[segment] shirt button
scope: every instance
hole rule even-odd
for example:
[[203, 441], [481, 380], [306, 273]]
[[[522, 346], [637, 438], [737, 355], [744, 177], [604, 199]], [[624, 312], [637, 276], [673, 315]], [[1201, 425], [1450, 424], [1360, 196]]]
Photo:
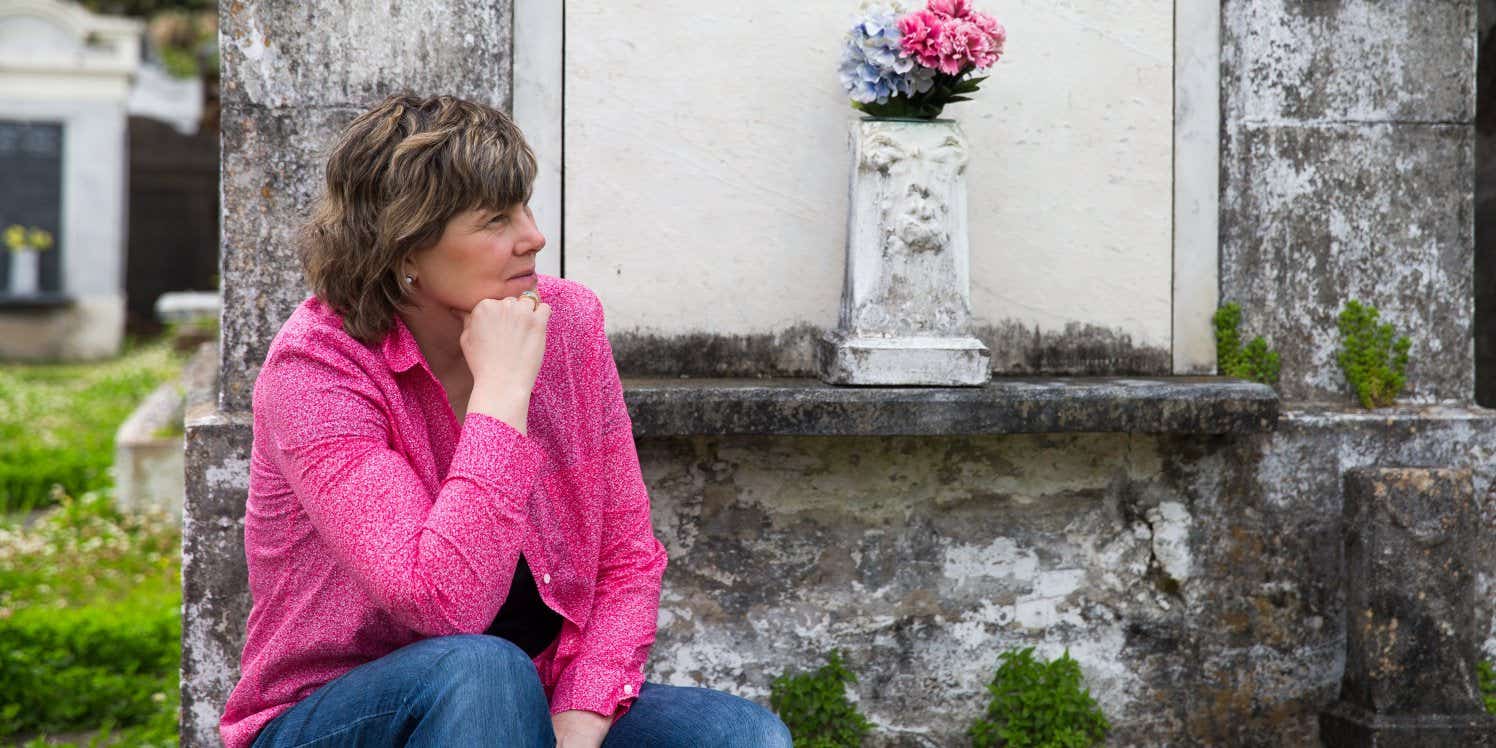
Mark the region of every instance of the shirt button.
[[551, 577], [548, 573], [544, 574], [542, 579], [543, 583], [549, 584], [551, 581]]
[[631, 684], [624, 684], [623, 689], [624, 694], [631, 694], [633, 689]]

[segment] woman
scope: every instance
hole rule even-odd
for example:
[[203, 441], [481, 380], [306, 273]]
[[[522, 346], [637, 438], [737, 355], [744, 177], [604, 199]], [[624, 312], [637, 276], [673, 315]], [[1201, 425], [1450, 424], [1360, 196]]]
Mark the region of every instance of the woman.
[[537, 164], [520, 131], [503, 112], [454, 98], [393, 96], [351, 122], [328, 158], [325, 191], [304, 233], [300, 257], [314, 293], [290, 317], [271, 343], [253, 393], [254, 431], [244, 539], [253, 603], [237, 682], [219, 726], [227, 748], [324, 745], [539, 746], [790, 746], [784, 724], [760, 705], [723, 692], [645, 682], [644, 665], [654, 637], [665, 551], [652, 532], [649, 504], [598, 297], [578, 282], [536, 273], [535, 257], [545, 244], [527, 205]]

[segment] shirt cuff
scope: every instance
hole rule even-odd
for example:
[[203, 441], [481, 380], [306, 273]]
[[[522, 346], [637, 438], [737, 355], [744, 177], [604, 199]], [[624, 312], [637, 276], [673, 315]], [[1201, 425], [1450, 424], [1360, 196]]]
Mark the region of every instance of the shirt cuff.
[[572, 709], [580, 709], [594, 712], [617, 719], [627, 712], [638, 695], [645, 679], [644, 673], [638, 670], [622, 671], [612, 668], [595, 666], [574, 661], [561, 675], [553, 692], [550, 710], [553, 714]]

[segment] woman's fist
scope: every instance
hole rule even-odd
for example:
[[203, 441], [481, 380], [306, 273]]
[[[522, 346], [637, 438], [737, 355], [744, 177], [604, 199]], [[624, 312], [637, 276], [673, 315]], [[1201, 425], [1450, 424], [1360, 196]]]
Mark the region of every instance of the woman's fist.
[[481, 412], [504, 421], [524, 433], [529, 400], [542, 362], [551, 307], [543, 302], [536, 304], [528, 297], [509, 297], [501, 299], [484, 298], [469, 312], [458, 311], [464, 323], [459, 342], [473, 379], [473, 388], [468, 405], [468, 412]]

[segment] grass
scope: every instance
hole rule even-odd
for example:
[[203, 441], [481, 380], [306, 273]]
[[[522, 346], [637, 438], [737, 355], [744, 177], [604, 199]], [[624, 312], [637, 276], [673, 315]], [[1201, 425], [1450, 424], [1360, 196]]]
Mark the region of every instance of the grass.
[[52, 504], [54, 484], [73, 495], [107, 489], [113, 484], [108, 470], [113, 461], [115, 431], [143, 398], [161, 383], [179, 375], [185, 356], [172, 350], [167, 338], [148, 340], [129, 339], [121, 356], [107, 362], [63, 364], [6, 364], [0, 367], [0, 513], [32, 510]]
[[116, 510], [106, 493], [91, 492], [76, 498], [58, 491], [56, 503], [27, 528], [13, 517], [0, 525], [0, 642], [0, 741], [21, 739], [24, 746], [49, 745], [46, 735], [97, 731], [88, 744], [145, 746], [176, 745], [180, 648], [180, 530], [174, 519], [164, 513], [125, 514]]
[[114, 507], [111, 467], [116, 429], [153, 388], [178, 376], [185, 358], [166, 338], [128, 339], [121, 356], [99, 363], [0, 365], [0, 644], [0, 745], [176, 746], [178, 742], [181, 580], [181, 536], [177, 521], [163, 512], [123, 513]]

